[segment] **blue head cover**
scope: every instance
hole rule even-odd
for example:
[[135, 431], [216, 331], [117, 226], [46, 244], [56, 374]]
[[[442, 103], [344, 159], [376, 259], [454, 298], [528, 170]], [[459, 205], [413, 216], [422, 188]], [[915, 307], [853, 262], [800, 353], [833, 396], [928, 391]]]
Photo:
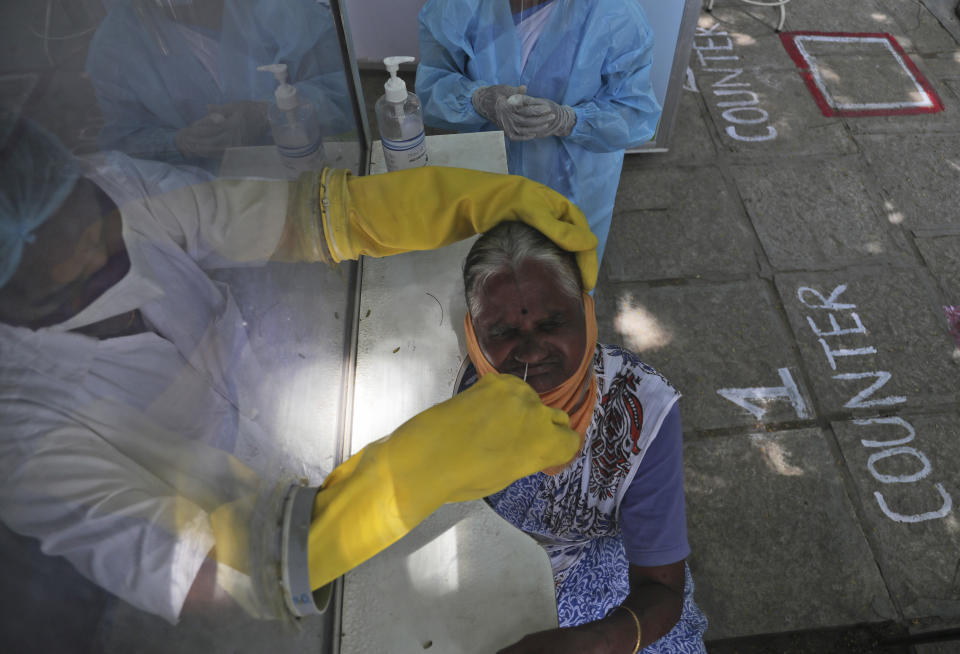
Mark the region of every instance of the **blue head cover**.
[[57, 210], [70, 194], [79, 175], [78, 167], [73, 156], [56, 137], [34, 123], [25, 119], [14, 120], [3, 114], [0, 118], [0, 229], [0, 287], [4, 286], [14, 274], [20, 262], [24, 246], [33, 240], [33, 231], [42, 224]]

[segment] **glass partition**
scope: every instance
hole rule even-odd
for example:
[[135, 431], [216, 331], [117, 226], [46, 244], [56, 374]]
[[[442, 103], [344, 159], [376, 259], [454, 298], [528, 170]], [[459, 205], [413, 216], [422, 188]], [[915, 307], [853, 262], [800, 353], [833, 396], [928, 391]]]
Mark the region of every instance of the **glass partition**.
[[324, 614], [294, 621], [285, 605], [280, 557], [284, 500], [291, 484], [319, 484], [339, 460], [349, 407], [357, 273], [353, 264], [333, 267], [294, 246], [299, 236], [292, 216], [298, 180], [327, 166], [363, 173], [368, 149], [354, 70], [338, 0], [37, 0], [0, 6], [0, 166], [0, 556], [4, 562], [0, 581], [0, 650], [7, 652], [192, 652], [335, 651], [337, 597]]

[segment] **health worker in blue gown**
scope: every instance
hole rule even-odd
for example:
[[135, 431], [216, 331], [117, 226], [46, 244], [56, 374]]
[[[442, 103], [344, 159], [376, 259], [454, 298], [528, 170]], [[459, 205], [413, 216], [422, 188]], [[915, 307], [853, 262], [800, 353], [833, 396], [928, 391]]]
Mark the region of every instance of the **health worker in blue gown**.
[[99, 138], [101, 150], [118, 150], [141, 158], [156, 159], [176, 164], [187, 162], [214, 170], [226, 147], [272, 144], [267, 114], [277, 83], [272, 74], [256, 70], [261, 65], [283, 63], [288, 67], [288, 81], [297, 87], [300, 97], [313, 103], [320, 114], [325, 138], [353, 128], [344, 69], [328, 2], [312, 0], [168, 0], [113, 0], [107, 4], [109, 12], [91, 42], [86, 66], [104, 116], [104, 126]]
[[546, 184], [576, 203], [584, 212], [600, 242], [598, 253], [601, 257], [610, 227], [625, 149], [641, 145], [653, 137], [662, 111], [651, 86], [653, 34], [641, 6], [634, 0], [429, 0], [419, 13], [420, 60], [415, 89], [423, 104], [425, 121], [435, 127], [467, 132], [501, 129], [505, 131], [509, 171]]

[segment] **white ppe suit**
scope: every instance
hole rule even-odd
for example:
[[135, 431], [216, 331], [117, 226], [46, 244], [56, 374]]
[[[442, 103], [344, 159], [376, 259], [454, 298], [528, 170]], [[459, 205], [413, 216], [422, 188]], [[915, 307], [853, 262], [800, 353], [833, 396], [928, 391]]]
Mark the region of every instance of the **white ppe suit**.
[[[268, 563], [280, 560], [274, 544], [283, 492], [294, 478], [320, 482], [327, 471], [283, 450], [270, 430], [270, 413], [257, 406], [258, 386], [267, 383], [250, 348], [242, 316], [225, 285], [212, 281], [205, 271], [230, 264], [266, 262], [280, 241], [286, 212], [288, 183], [267, 181], [197, 183], [199, 177], [157, 162], [136, 161], [118, 153], [91, 156], [85, 174], [104, 189], [120, 208], [131, 269], [123, 279], [68, 322], [38, 331], [0, 324], [0, 519], [15, 531], [39, 539], [43, 553], [63, 556], [89, 580], [136, 606], [175, 623], [199, 568], [215, 543], [208, 513], [225, 503], [253, 496], [251, 535], [263, 534], [262, 548], [252, 543], [250, 576], [232, 574], [260, 604], [253, 612], [262, 615], [284, 614], [279, 586], [258, 581]], [[102, 341], [67, 331], [136, 309], [152, 331]]]

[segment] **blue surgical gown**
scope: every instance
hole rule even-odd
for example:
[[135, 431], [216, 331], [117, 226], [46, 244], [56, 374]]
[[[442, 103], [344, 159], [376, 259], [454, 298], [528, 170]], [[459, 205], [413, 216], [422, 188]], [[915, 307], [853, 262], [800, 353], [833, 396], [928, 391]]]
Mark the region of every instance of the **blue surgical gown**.
[[642, 9], [634, 0], [555, 0], [551, 14], [522, 71], [520, 43], [508, 0], [429, 0], [419, 14], [420, 61], [416, 79], [416, 92], [423, 104], [425, 121], [431, 126], [458, 131], [477, 131], [498, 129], [474, 110], [470, 99], [477, 88], [492, 84], [527, 85], [527, 93], [573, 107], [578, 121], [569, 137], [549, 137], [526, 141], [506, 141], [509, 171], [546, 184], [575, 202], [584, 212], [599, 242], [598, 254], [601, 258], [609, 230], [625, 149], [646, 143], [654, 134], [662, 111], [651, 86], [653, 34]]
[[273, 102], [276, 83], [272, 74], [255, 70], [263, 64], [286, 63], [290, 80], [304, 98], [316, 104], [326, 137], [355, 128], [340, 51], [329, 6], [309, 0], [279, 3], [274, 0], [225, 0], [220, 30], [178, 24], [151, 3], [127, 0], [114, 4], [91, 42], [86, 66], [105, 120], [98, 144], [103, 150], [118, 150], [140, 157], [179, 163], [184, 162], [174, 143], [176, 131], [207, 115], [207, 105], [247, 100]]

